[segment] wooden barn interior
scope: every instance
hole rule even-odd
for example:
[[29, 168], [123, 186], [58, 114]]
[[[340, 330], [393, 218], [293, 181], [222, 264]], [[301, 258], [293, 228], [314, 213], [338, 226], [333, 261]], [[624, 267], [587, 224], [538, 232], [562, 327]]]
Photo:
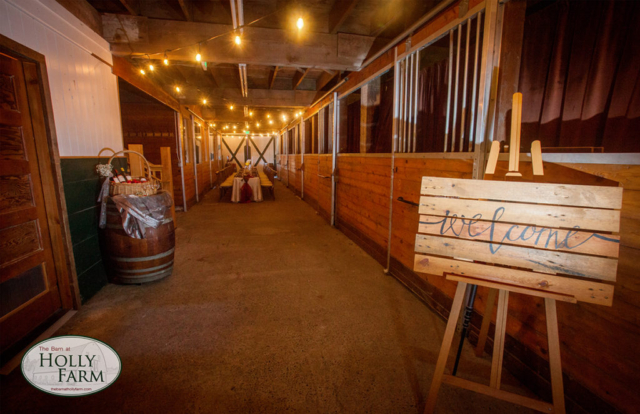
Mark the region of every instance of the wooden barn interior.
[[[599, 0], [0, 0], [0, 407], [3, 413], [36, 412], [387, 413], [640, 413], [640, 275], [640, 112], [640, 1]], [[90, 337], [109, 345], [119, 356], [122, 370], [108, 389], [69, 399], [43, 392], [26, 371], [23, 355], [43, 340], [66, 335]], [[505, 233], [498, 256], [476, 255], [476, 246], [494, 247], [495, 214], [489, 239], [475, 239], [471, 227], [488, 218], [451, 213], [461, 199], [469, 206], [500, 202], [546, 209], [543, 220], [561, 220], [542, 245], [533, 209]], [[120, 201], [162, 196], [169, 203], [156, 223], [136, 238], [128, 233]], [[594, 236], [607, 247], [573, 251]], [[592, 227], [570, 224], [564, 213], [589, 221]], [[145, 258], [148, 268], [118, 267], [119, 261], [138, 263]], [[112, 165], [115, 179], [101, 173], [100, 166]], [[569, 238], [592, 230], [579, 244]], [[437, 235], [426, 229], [434, 222], [441, 223]]]

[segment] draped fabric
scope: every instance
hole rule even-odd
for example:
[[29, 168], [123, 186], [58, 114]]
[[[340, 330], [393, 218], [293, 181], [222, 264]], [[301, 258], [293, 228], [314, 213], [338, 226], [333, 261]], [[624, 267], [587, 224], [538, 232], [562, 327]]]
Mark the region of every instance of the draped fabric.
[[537, 3], [528, 9], [525, 24], [519, 90], [523, 93], [522, 146], [528, 149], [533, 140], [540, 139], [543, 147], [570, 147], [564, 149], [573, 151], [640, 152], [640, 33], [640, 3], [635, 1], [598, 1], [578, 2], [564, 0], [551, 3]]
[[240, 203], [250, 203], [252, 199], [253, 193], [253, 191], [250, 185], [246, 182], [242, 185], [241, 190]]
[[360, 153], [360, 136], [361, 114], [361, 101], [357, 100], [347, 106], [347, 141], [346, 150], [340, 152], [349, 153]]
[[392, 142], [393, 102], [394, 72], [392, 68], [390, 71], [382, 75], [380, 95], [380, 105], [375, 107], [375, 116], [376, 124], [372, 135], [371, 152], [378, 153], [388, 153], [392, 152]]
[[443, 152], [446, 121], [448, 68], [448, 60], [445, 59], [434, 63], [426, 67], [421, 67], [419, 72], [418, 105], [418, 115], [416, 132], [417, 136], [416, 152]]

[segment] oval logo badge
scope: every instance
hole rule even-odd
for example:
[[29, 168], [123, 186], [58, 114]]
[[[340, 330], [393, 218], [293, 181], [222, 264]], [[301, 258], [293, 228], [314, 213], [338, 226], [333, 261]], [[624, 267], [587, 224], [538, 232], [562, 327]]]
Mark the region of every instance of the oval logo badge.
[[21, 366], [23, 375], [28, 382], [35, 387], [49, 394], [71, 397], [93, 394], [105, 389], [115, 382], [121, 371], [121, 361], [119, 356], [113, 348], [98, 340], [89, 337], [79, 336], [60, 336], [44, 340], [30, 348], [23, 357]]

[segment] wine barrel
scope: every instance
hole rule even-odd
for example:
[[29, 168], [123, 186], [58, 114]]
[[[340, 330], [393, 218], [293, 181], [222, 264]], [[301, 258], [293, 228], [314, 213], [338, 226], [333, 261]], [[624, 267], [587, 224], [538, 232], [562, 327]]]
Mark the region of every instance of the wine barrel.
[[173, 270], [175, 243], [174, 223], [170, 214], [158, 228], [147, 227], [144, 239], [130, 238], [123, 229], [120, 214], [109, 196], [107, 202], [107, 215], [106, 226], [102, 231], [102, 241], [108, 267], [108, 277], [111, 283], [130, 284], [138, 284], [155, 281], [170, 276]]

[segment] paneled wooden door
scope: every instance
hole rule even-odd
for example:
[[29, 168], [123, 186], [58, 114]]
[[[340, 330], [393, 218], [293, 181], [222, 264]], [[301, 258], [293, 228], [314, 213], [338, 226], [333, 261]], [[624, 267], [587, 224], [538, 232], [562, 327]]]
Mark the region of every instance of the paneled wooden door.
[[37, 94], [29, 95], [25, 78], [37, 79], [35, 64], [0, 53], [0, 332], [0, 354], [62, 308], [49, 231], [34, 130], [40, 132], [42, 128], [34, 128], [30, 107], [30, 100], [39, 100], [40, 105], [31, 106], [43, 108], [41, 97]]

